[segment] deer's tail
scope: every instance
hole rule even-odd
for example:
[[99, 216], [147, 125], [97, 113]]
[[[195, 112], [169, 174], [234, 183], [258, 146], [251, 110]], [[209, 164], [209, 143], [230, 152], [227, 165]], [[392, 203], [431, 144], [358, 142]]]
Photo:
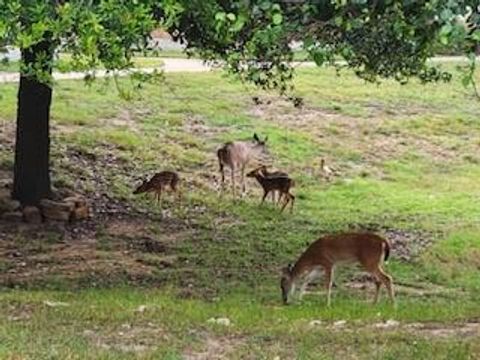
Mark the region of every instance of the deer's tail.
[[388, 241], [384, 240], [384, 259], [385, 263], [389, 258], [390, 254], [390, 245]]

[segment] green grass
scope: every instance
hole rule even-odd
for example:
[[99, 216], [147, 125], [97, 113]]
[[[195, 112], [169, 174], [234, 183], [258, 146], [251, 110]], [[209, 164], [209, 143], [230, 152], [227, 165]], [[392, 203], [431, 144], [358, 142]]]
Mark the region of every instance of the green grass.
[[[13, 353], [21, 357], [50, 358], [131, 358], [135, 356], [134, 345], [154, 350], [140, 352], [140, 358], [162, 358], [168, 354], [177, 359], [181, 358], [182, 349], [194, 349], [198, 352], [205, 351], [202, 343], [209, 338], [216, 338], [220, 343], [233, 344], [237, 352], [229, 354], [228, 358], [264, 358], [269, 356], [315, 358], [321, 353], [327, 359], [340, 356], [349, 358], [354, 354], [370, 354], [376, 358], [411, 358], [432, 356], [443, 359], [467, 359], [477, 345], [467, 340], [437, 339], [426, 340], [407, 331], [381, 331], [369, 326], [369, 318], [378, 324], [394, 316], [400, 319], [428, 320], [439, 315], [432, 315], [432, 306], [439, 306], [433, 301], [414, 308], [421, 313], [420, 317], [410, 309], [396, 314], [384, 306], [374, 309], [358, 303], [344, 300], [331, 310], [309, 302], [300, 307], [279, 307], [272, 299], [261, 302], [253, 301], [251, 297], [232, 295], [227, 299], [220, 299], [213, 303], [191, 300], [177, 301], [163, 292], [144, 290], [118, 289], [112, 290], [85, 291], [78, 294], [49, 292], [29, 293], [14, 291], [2, 296], [3, 308], [0, 323], [12, 323], [4, 314], [15, 309], [17, 317], [5, 332], [0, 332], [2, 339], [0, 354], [7, 357]], [[232, 325], [227, 327], [208, 323], [210, 317], [229, 317]], [[339, 318], [347, 320], [343, 330], [332, 330], [334, 320]], [[64, 302], [67, 306], [50, 307], [45, 305], [45, 301]], [[41, 337], [37, 336], [44, 323], [48, 323], [49, 332]], [[322, 319], [323, 324], [312, 328], [309, 322], [314, 319]], [[439, 313], [447, 319], [452, 315], [445, 309]], [[146, 306], [143, 313], [138, 312], [139, 306]], [[142, 335], [142, 343], [134, 337]], [[98, 347], [91, 347], [92, 340]]]
[[[366, 84], [346, 71], [341, 78], [329, 69], [299, 69], [295, 93], [305, 98], [306, 107], [300, 110], [270, 94], [259, 93], [219, 74], [167, 74], [164, 85], [148, 85], [129, 102], [119, 98], [112, 85], [87, 88], [79, 81], [61, 81], [55, 87], [52, 114], [53, 180], [97, 200], [97, 193], [106, 193], [113, 201], [129, 206], [129, 217], [111, 212], [89, 239], [65, 240], [72, 257], [60, 257], [63, 234], [51, 229], [40, 230], [34, 242], [22, 228], [6, 236], [28, 260], [24, 270], [12, 257], [0, 257], [0, 271], [19, 271], [8, 281], [1, 277], [6, 290], [0, 293], [0, 358], [179, 359], [186, 355], [223, 353], [224, 358], [375, 359], [472, 359], [480, 357], [478, 330], [466, 334], [459, 328], [479, 319], [480, 212], [476, 199], [480, 196], [478, 147], [480, 106], [455, 77], [452, 83], [424, 86], [414, 81], [404, 86], [385, 80], [381, 85]], [[353, 269], [338, 268], [332, 308], [325, 307], [325, 293], [307, 295], [302, 303], [281, 307], [278, 280], [280, 268], [293, 260], [319, 235], [359, 227], [375, 227], [398, 243], [386, 268], [397, 284], [398, 306], [395, 310], [384, 300], [377, 307], [369, 304], [374, 285], [368, 284], [366, 291], [347, 286], [358, 272]], [[221, 197], [214, 190], [214, 174], [218, 179], [215, 149], [224, 141], [249, 138], [254, 132], [267, 137], [271, 163], [294, 176], [297, 201], [294, 214], [281, 214], [270, 204], [258, 207], [259, 191], [253, 182], [247, 183], [251, 193], [244, 199], [233, 201], [228, 193]], [[161, 169], [178, 169], [183, 179], [183, 199], [178, 205], [167, 197], [163, 212], [150, 198], [130, 194], [141, 178]], [[3, 84], [0, 102], [1, 138], [11, 139], [15, 115], [15, 86]], [[329, 182], [320, 177], [318, 166], [322, 157], [340, 174]], [[13, 154], [0, 147], [0, 170], [10, 173]], [[140, 250], [145, 238], [165, 245], [165, 251]], [[385, 331], [374, 326], [391, 318], [400, 322], [400, 326]], [[229, 327], [207, 323], [211, 317], [228, 317], [234, 324]], [[255, 108], [250, 96], [273, 100], [272, 104]], [[111, 230], [112, 223], [120, 220], [132, 228]], [[70, 306], [47, 307], [45, 301], [66, 301]], [[334, 321], [347, 320], [344, 328], [333, 328]], [[322, 324], [313, 328], [308, 323], [321, 319]], [[46, 262], [50, 264], [44, 273], [38, 272]], [[411, 252], [402, 257], [402, 245]], [[146, 304], [145, 313], [134, 311]], [[20, 275], [30, 271], [23, 281]]]

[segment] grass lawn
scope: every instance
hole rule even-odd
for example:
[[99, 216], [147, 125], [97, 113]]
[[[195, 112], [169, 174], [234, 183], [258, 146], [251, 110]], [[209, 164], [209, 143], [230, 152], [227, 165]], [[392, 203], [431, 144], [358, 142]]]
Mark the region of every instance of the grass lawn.
[[[101, 81], [89, 89], [80, 81], [61, 81], [55, 86], [52, 113], [52, 176], [56, 189], [68, 188], [87, 196], [93, 209], [93, 219], [64, 227], [58, 224], [31, 226], [0, 223], [0, 358], [12, 359], [394, 359], [474, 359], [480, 357], [480, 208], [477, 201], [480, 197], [480, 104], [456, 77], [450, 84], [422, 85], [415, 82], [402, 86], [388, 80], [379, 85], [366, 84], [347, 71], [339, 78], [332, 69], [298, 69], [295, 94], [304, 97], [305, 105], [301, 110], [272, 94], [262, 93], [224, 77], [221, 73], [167, 74], [164, 84], [148, 84], [129, 101], [121, 100], [113, 86]], [[378, 306], [371, 306], [374, 285], [356, 269], [338, 267], [332, 307], [327, 309], [321, 283], [311, 287], [303, 302], [284, 307], [280, 303], [279, 270], [301, 253], [308, 243], [329, 232], [370, 229], [386, 236], [393, 244], [391, 259], [385, 267], [396, 283], [398, 306], [394, 309], [384, 298]], [[219, 177], [215, 151], [223, 141], [249, 138], [254, 132], [269, 137], [269, 165], [289, 172], [297, 183], [294, 190], [297, 200], [293, 214], [282, 214], [270, 204], [258, 207], [260, 189], [249, 180], [247, 197], [233, 201], [229, 193], [217, 193]], [[9, 84], [0, 86], [0, 179], [12, 177], [16, 88]], [[142, 178], [162, 169], [177, 169], [182, 179], [182, 198], [179, 203], [167, 196], [161, 209], [151, 198], [131, 194]], [[322, 159], [338, 173], [328, 181], [322, 177], [319, 166]], [[211, 318], [229, 318], [230, 326], [215, 323]], [[263, 104], [255, 105], [251, 96], [259, 96]]]

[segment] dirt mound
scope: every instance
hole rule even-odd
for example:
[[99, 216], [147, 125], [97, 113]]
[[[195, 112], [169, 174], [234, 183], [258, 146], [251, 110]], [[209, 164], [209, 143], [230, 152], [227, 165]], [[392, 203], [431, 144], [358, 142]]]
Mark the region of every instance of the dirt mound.
[[390, 228], [380, 224], [370, 223], [365, 223], [361, 224], [351, 224], [349, 228], [353, 231], [365, 231], [378, 233], [386, 238], [391, 243], [391, 257], [405, 261], [410, 261], [421, 253], [432, 244], [435, 238], [435, 234], [420, 230], [402, 229]]

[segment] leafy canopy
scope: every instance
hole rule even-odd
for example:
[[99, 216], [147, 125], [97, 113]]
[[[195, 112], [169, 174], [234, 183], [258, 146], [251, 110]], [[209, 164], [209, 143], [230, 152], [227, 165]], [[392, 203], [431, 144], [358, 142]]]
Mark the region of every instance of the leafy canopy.
[[[267, 89], [277, 88], [285, 92], [293, 75], [292, 63], [294, 52], [291, 44], [298, 43], [319, 66], [326, 63], [336, 66], [352, 68], [359, 77], [373, 82], [380, 78], [392, 78], [405, 83], [409, 77], [417, 77], [424, 81], [448, 80], [450, 75], [426, 63], [440, 45], [455, 47], [471, 57], [470, 71], [475, 70], [474, 51], [480, 40], [480, 17], [476, 8], [478, 1], [438, 0], [238, 0], [72, 0], [68, 1], [0, 0], [0, 46], [10, 45], [26, 50], [43, 41], [48, 41], [58, 51], [70, 52], [75, 70], [89, 70], [102, 66], [111, 71], [131, 68], [134, 53], [151, 51], [150, 32], [160, 26], [185, 43], [190, 51], [196, 51], [207, 60], [221, 60], [227, 69], [245, 80]], [[45, 66], [38, 65], [52, 60], [40, 51], [34, 63], [23, 64], [22, 73], [48, 79], [49, 74], [41, 74]]]
[[403, 83], [410, 77], [417, 77], [424, 81], [448, 80], [451, 76], [427, 64], [427, 59], [433, 56], [440, 45], [455, 47], [462, 53], [469, 54], [473, 63], [473, 52], [480, 39], [480, 17], [476, 8], [478, 1], [436, 0], [424, 1], [420, 0], [305, 0], [277, 1], [265, 0], [237, 1], [194, 0], [182, 2], [183, 12], [173, 27], [177, 38], [185, 41], [189, 47], [199, 52], [207, 59], [220, 59], [226, 62], [228, 69], [245, 79], [265, 88], [277, 88], [286, 89], [287, 82], [292, 76], [292, 68], [288, 65], [293, 59], [292, 42], [298, 42], [308, 54], [309, 58], [319, 65], [328, 63], [339, 68], [346, 67], [352, 68], [358, 76], [368, 81], [375, 81], [379, 78], [393, 78]]

